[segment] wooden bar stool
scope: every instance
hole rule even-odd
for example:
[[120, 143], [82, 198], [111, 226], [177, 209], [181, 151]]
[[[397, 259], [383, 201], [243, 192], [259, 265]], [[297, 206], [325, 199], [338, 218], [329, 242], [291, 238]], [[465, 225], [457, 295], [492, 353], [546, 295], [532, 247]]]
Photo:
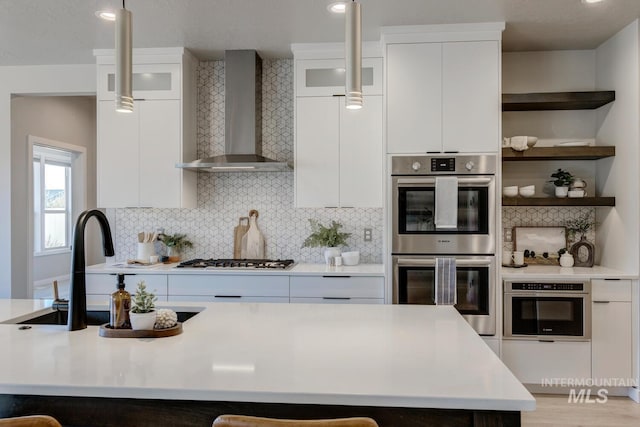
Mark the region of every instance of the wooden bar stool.
[[0, 427], [61, 427], [61, 425], [55, 418], [48, 416], [38, 415], [36, 416], [28, 416], [9, 418], [0, 419]]
[[329, 419], [319, 420], [280, 420], [276, 419], [234, 415], [221, 415], [213, 422], [213, 427], [306, 427], [378, 427], [378, 425], [373, 419], [360, 417], [354, 418]]

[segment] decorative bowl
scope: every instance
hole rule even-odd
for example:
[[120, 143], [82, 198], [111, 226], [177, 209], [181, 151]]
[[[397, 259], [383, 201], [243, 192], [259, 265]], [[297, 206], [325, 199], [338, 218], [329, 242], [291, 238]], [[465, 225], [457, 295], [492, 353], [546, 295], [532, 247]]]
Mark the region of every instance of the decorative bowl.
[[503, 187], [503, 195], [507, 197], [514, 197], [518, 195], [518, 186], [505, 186], [507, 187]]
[[359, 259], [360, 255], [359, 251], [352, 251], [350, 252], [342, 252], [341, 257], [342, 255], [343, 265], [350, 266], [356, 265], [359, 263]]
[[520, 196], [525, 197], [533, 197], [535, 193], [535, 186], [533, 185], [529, 185], [531, 186], [527, 186], [521, 187], [519, 188], [519, 192]]

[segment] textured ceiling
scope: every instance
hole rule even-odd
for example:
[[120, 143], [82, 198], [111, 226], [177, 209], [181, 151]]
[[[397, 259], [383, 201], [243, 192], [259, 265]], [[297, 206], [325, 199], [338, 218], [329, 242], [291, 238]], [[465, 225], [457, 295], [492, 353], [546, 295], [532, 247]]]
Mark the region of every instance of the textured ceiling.
[[[343, 18], [329, 13], [326, 8], [330, 0], [127, 0], [126, 5], [133, 13], [134, 47], [159, 47], [182, 46], [189, 48], [201, 59], [221, 58], [224, 49], [254, 48], [264, 57], [291, 57], [290, 43], [336, 42], [343, 41]], [[363, 40], [379, 40], [380, 26], [479, 22], [506, 21], [503, 46], [506, 51], [572, 49], [593, 49], [640, 15], [640, 0], [609, 0], [594, 6], [583, 5], [580, 0], [361, 0], [363, 13]], [[106, 6], [121, 7], [121, 0], [0, 0], [0, 65], [93, 63], [93, 48], [112, 48], [114, 44], [113, 24], [97, 19], [93, 12]]]

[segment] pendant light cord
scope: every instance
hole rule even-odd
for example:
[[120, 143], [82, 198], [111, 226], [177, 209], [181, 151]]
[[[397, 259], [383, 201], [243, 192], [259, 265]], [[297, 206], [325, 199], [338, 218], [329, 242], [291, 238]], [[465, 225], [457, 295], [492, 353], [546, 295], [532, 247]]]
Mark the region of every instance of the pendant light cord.
[[125, 2], [125, 0], [122, 1], [123, 9], [126, 9]]

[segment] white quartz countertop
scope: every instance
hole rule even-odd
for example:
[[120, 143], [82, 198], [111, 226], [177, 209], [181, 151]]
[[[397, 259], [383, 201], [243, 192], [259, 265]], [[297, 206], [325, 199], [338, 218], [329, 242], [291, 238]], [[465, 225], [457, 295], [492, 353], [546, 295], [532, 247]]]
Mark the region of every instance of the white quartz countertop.
[[502, 278], [506, 280], [521, 279], [549, 279], [553, 280], [560, 279], [574, 279], [578, 280], [585, 279], [635, 279], [639, 276], [633, 274], [625, 273], [621, 271], [600, 266], [586, 267], [565, 267], [541, 265], [528, 265], [527, 267], [519, 268], [502, 267], [501, 272]]
[[361, 264], [354, 266], [345, 266], [333, 267], [322, 264], [305, 264], [307, 263], [295, 264], [291, 269], [223, 268], [193, 269], [187, 268], [176, 268], [177, 263], [171, 264], [157, 264], [149, 266], [141, 266], [121, 264], [116, 266], [105, 264], [98, 264], [87, 267], [86, 273], [119, 273], [124, 272], [128, 273], [137, 272], [141, 274], [245, 274], [263, 275], [266, 274], [291, 276], [296, 275], [316, 275], [377, 276], [384, 276], [384, 266], [381, 264]]
[[[6, 344], [0, 354], [0, 393], [21, 394], [195, 400], [296, 403], [525, 411], [535, 409], [535, 400], [453, 307], [389, 305], [327, 305], [235, 303], [180, 303], [181, 307], [201, 308], [203, 312], [184, 323], [184, 333], [174, 337], [150, 339], [120, 339], [99, 337], [97, 326], [69, 333], [64, 326], [35, 325], [29, 330], [19, 330], [18, 325], [0, 324], [0, 340]], [[42, 307], [42, 303], [25, 300], [0, 300], [0, 319], [4, 320]]]

